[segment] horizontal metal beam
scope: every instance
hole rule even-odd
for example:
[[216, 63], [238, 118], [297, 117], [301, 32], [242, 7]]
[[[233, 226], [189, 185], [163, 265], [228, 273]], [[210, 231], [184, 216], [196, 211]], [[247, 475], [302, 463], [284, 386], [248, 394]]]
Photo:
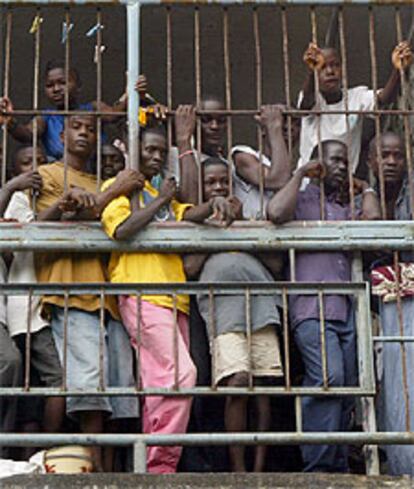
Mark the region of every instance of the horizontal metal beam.
[[195, 225], [188, 223], [169, 223], [151, 224], [129, 241], [119, 242], [109, 239], [103, 231], [99, 223], [37, 223], [23, 224], [7, 222], [0, 222], [0, 251], [12, 250], [17, 251], [31, 250], [38, 251], [80, 251], [84, 252], [111, 251], [140, 251], [179, 252], [184, 253], [210, 251], [246, 251], [251, 252], [285, 250], [292, 248], [299, 250], [414, 250], [414, 222], [410, 221], [337, 221], [333, 222], [311, 221], [297, 221], [280, 226], [276, 226], [268, 222], [238, 222], [227, 228], [218, 228], [205, 225]]
[[84, 284], [74, 283], [70, 284], [56, 283], [47, 284], [31, 283], [0, 283], [0, 295], [28, 295], [29, 291], [34, 295], [72, 295], [105, 293], [107, 295], [133, 295], [138, 293], [155, 295], [176, 294], [189, 294], [206, 293], [210, 288], [215, 294], [228, 295], [245, 294], [247, 287], [251, 295], [268, 295], [281, 294], [285, 289], [289, 294], [314, 295], [320, 291], [331, 294], [354, 295], [365, 290], [366, 283], [344, 283], [326, 282], [322, 283], [310, 282], [244, 282], [235, 283], [231, 282], [212, 283], [200, 282], [188, 282], [186, 283], [138, 283], [134, 284], [96, 283]]
[[208, 433], [186, 434], [157, 435], [129, 434], [30, 434], [20, 433], [0, 434], [0, 446], [42, 446], [75, 444], [80, 445], [104, 445], [129, 446], [140, 442], [150, 446], [160, 445], [165, 446], [214, 446], [235, 444], [240, 445], [284, 445], [319, 444], [372, 444], [379, 445], [414, 444], [414, 432], [378, 432], [374, 433], [358, 432], [338, 432], [334, 433], [322, 432], [303, 432], [299, 433], [291, 432], [277, 432], [261, 433]]
[[190, 388], [181, 388], [177, 390], [170, 388], [148, 388], [139, 391], [133, 388], [109, 388], [105, 391], [92, 389], [81, 391], [77, 390], [73, 391], [63, 391], [59, 388], [45, 387], [38, 387], [30, 388], [30, 391], [26, 391], [22, 388], [10, 387], [0, 387], [0, 397], [10, 396], [23, 397], [37, 396], [40, 395], [48, 397], [52, 396], [63, 397], [115, 397], [113, 396], [126, 397], [162, 396], [171, 397], [204, 396], [238, 396], [242, 395], [251, 396], [262, 395], [281, 396], [303, 396], [326, 397], [344, 396], [351, 397], [370, 397], [375, 395], [375, 390], [369, 390], [360, 388], [356, 386], [352, 387], [331, 387], [327, 388], [319, 387], [291, 387], [288, 389], [284, 387], [268, 386], [259, 386], [252, 388], [218, 387], [214, 389], [206, 386]]
[[300, 6], [304, 5], [321, 6], [360, 5], [407, 5], [412, 4], [412, 0], [321, 0], [317, 1], [311, 0], [220, 0], [35, 0], [1, 0], [0, 4], [4, 4], [16, 6], [25, 5], [76, 5], [130, 5], [138, 3], [141, 5], [199, 5], [251, 5], [257, 4], [274, 5], [287, 5]]

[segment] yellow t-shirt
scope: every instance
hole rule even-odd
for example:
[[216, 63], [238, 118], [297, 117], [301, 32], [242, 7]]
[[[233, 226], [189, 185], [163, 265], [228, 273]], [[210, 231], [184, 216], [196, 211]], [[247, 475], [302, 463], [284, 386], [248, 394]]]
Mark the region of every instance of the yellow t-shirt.
[[[105, 255], [93, 253], [37, 253], [35, 259], [37, 278], [40, 283], [103, 283], [108, 282], [106, 268], [103, 259]], [[38, 168], [43, 180], [43, 185], [36, 202], [36, 211], [40, 212], [50, 207], [64, 194], [64, 165], [60, 161], [52, 164], [43, 165]], [[95, 194], [97, 182], [94, 176], [68, 167], [67, 172], [67, 186], [74, 185], [80, 187]], [[91, 312], [99, 310], [100, 306], [100, 297], [93, 295], [82, 295], [78, 296], [69, 296], [68, 306]], [[115, 318], [119, 318], [116, 300], [115, 296], [105, 296], [105, 308]], [[42, 300], [43, 304], [54, 304], [64, 308], [64, 296], [45, 296]]]
[[[186, 282], [186, 278], [181, 257], [176, 254], [170, 254], [146, 252], [112, 252], [109, 266], [110, 281], [116, 283], [181, 283]], [[110, 202], [103, 212], [101, 218], [105, 232], [113, 239], [119, 225], [129, 218], [131, 214], [130, 200], [125, 196], [121, 196]], [[162, 307], [173, 308], [173, 301], [172, 296], [164, 295], [143, 295], [142, 299]], [[172, 199], [171, 209], [177, 221], [182, 220], [184, 213], [192, 204], [182, 204]], [[189, 310], [189, 297], [185, 295], [177, 295], [177, 309], [187, 314]], [[146, 180], [144, 190], [153, 198], [158, 197], [158, 191]], [[114, 178], [103, 183], [102, 190], [106, 189], [113, 183]], [[145, 206], [141, 193], [140, 204], [141, 208]]]

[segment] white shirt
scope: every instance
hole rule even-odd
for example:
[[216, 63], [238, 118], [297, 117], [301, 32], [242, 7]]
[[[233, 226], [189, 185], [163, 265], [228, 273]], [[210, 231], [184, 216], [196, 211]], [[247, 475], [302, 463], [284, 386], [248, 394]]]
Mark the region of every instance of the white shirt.
[[[253, 220], [260, 219], [261, 215], [260, 202], [260, 188], [247, 182], [237, 175], [237, 171], [234, 164], [234, 155], [239, 152], [248, 154], [256, 158], [260, 164], [260, 160], [264, 166], [269, 167], [271, 166], [271, 162], [263, 153], [261, 156], [259, 152], [248, 146], [243, 145], [239, 145], [232, 148], [231, 153], [233, 168], [233, 191], [235, 196], [239, 199], [243, 206], [243, 218], [247, 220]], [[273, 194], [273, 192], [265, 189], [263, 197], [263, 218], [266, 218], [266, 209], [269, 201]]]
[[[320, 129], [321, 141], [332, 139], [344, 142], [348, 147], [349, 160], [351, 163], [354, 172], [358, 166], [361, 143], [363, 115], [353, 114], [348, 115], [349, 127], [349, 136], [347, 133], [346, 115], [342, 114], [324, 114], [319, 117], [320, 121]], [[318, 144], [318, 116], [311, 114], [302, 118], [300, 137], [300, 156], [298, 164], [298, 168], [306, 164], [309, 160], [314, 147]], [[374, 91], [364, 86], [358, 86], [348, 90], [348, 110], [373, 110], [374, 106]], [[325, 111], [346, 110], [344, 97], [337, 103], [328, 105], [323, 96], [319, 94], [319, 104], [320, 110]], [[302, 91], [299, 96], [298, 106], [304, 97]], [[316, 103], [314, 108], [318, 106]]]
[[[27, 324], [29, 301], [28, 296], [9, 296], [7, 302], [7, 323], [10, 334], [12, 336], [27, 332]], [[36, 283], [37, 281], [34, 264], [34, 257], [33, 252], [13, 252], [13, 260], [10, 268], [8, 280], [9, 283]], [[5, 219], [15, 219], [23, 223], [34, 221], [34, 215], [30, 203], [29, 197], [23, 192], [19, 191], [14, 193], [5, 213]], [[50, 324], [40, 316], [41, 307], [40, 300], [40, 296], [33, 295], [31, 303], [31, 333], [36, 332]]]

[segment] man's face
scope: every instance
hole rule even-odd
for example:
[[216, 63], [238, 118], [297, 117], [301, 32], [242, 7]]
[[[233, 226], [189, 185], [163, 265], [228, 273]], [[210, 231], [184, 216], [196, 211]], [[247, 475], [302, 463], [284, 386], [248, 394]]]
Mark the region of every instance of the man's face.
[[341, 61], [338, 54], [335, 49], [327, 48], [322, 50], [324, 57], [324, 63], [319, 72], [319, 87], [322, 94], [334, 94], [339, 92], [341, 88], [342, 72]]
[[[16, 175], [32, 171], [33, 167], [33, 149], [29, 147], [24, 148], [17, 152], [15, 159], [14, 167]], [[47, 163], [47, 159], [42, 149], [38, 148], [36, 150], [36, 162], [37, 166]]]
[[201, 105], [201, 109], [210, 112], [207, 114], [203, 114], [201, 117], [202, 145], [203, 152], [213, 156], [221, 152], [225, 141], [226, 123], [226, 117], [223, 115], [217, 114], [217, 111], [224, 109], [221, 103], [217, 100], [204, 100]]
[[[96, 148], [96, 122], [94, 117], [90, 115], [83, 115], [81, 116], [72, 116], [68, 118], [67, 129], [67, 138], [68, 152], [75, 155], [88, 159], [92, 155]], [[64, 142], [64, 134], [62, 133], [61, 137]]]
[[[65, 70], [61, 68], [54, 68], [47, 73], [45, 84], [45, 94], [49, 101], [57, 108], [64, 108], [66, 80], [65, 75]], [[69, 72], [68, 83], [69, 100], [71, 101], [76, 98], [76, 93], [79, 88], [77, 84], [76, 79], [73, 73]]]
[[211, 164], [204, 168], [203, 175], [203, 182], [204, 200], [209, 201], [211, 198], [220, 196], [223, 197], [227, 197], [229, 193], [229, 180], [228, 169], [225, 164], [221, 164]]
[[107, 144], [102, 146], [102, 179], [104, 180], [115, 177], [117, 174], [125, 168], [125, 163], [124, 158], [122, 154], [118, 149], [111, 145]]
[[[404, 178], [406, 171], [406, 161], [404, 147], [402, 139], [396, 134], [388, 133], [381, 136], [380, 143], [380, 148], [384, 180], [386, 185], [391, 185], [400, 184]], [[374, 146], [369, 158], [369, 164], [376, 178], [379, 178], [379, 172], [380, 162], [378, 157], [376, 148]]]
[[141, 151], [140, 170], [144, 175], [147, 180], [151, 180], [155, 176], [159, 174], [165, 165], [168, 151], [166, 138], [162, 135], [157, 133], [145, 132], [141, 144]]
[[348, 175], [348, 166], [347, 147], [340, 143], [329, 143], [324, 150], [325, 152], [323, 160], [326, 172], [324, 181], [328, 190], [335, 191], [344, 189], [348, 183], [349, 180]]

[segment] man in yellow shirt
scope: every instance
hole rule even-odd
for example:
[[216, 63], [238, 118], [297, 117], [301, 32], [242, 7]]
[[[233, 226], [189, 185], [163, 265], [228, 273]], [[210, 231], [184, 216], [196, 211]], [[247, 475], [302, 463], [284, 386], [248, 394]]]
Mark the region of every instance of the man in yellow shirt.
[[[95, 220], [99, 218], [100, 210], [112, 199], [120, 195], [126, 195], [135, 190], [142, 188], [143, 182], [141, 175], [133, 170], [126, 170], [118, 176], [113, 186], [105, 192], [95, 195], [97, 182], [94, 176], [85, 172], [86, 165], [95, 151], [96, 139], [96, 121], [93, 115], [69, 116], [67, 123], [67, 167], [60, 162], [40, 166], [38, 170], [42, 178], [43, 184], [35, 203], [39, 221], [58, 221], [65, 220], [69, 214], [71, 220]], [[99, 296], [91, 295], [73, 295], [66, 299], [61, 295], [49, 295], [42, 298], [44, 311], [50, 315], [51, 326], [60, 358], [63, 364], [66, 335], [66, 357], [67, 361], [66, 384], [69, 390], [99, 389], [101, 377], [100, 346], [101, 341], [100, 322], [101, 301]], [[37, 278], [40, 283], [106, 283], [106, 267], [100, 254], [90, 253], [39, 253], [36, 257]], [[82, 432], [93, 433], [102, 432], [103, 428], [104, 413], [111, 414], [111, 406], [109, 400], [103, 397], [76, 397], [67, 399], [67, 413], [78, 418]], [[106, 318], [118, 318], [116, 299], [112, 296], [106, 296], [104, 304]], [[106, 386], [107, 360], [107, 350], [105, 340], [102, 345], [104, 369], [103, 378]], [[97, 471], [101, 468], [101, 452], [97, 446], [94, 450], [95, 467]], [[65, 304], [68, 309], [65, 315]], [[67, 183], [65, 190], [65, 178]]]
[[[189, 297], [185, 295], [162, 295], [142, 295], [139, 305], [135, 296], [123, 296], [119, 298], [119, 309], [125, 326], [129, 332], [133, 346], [140, 351], [140, 375], [143, 388], [154, 387], [172, 388], [177, 381], [179, 388], [192, 388], [195, 384], [196, 370], [189, 353], [189, 332], [188, 327]], [[173, 178], [164, 179], [158, 192], [149, 182], [162, 171], [167, 155], [167, 142], [165, 134], [161, 128], [148, 128], [141, 132], [141, 150], [140, 169], [145, 178], [145, 186], [139, 197], [135, 196], [130, 199], [125, 196], [114, 199], [105, 209], [102, 214], [104, 229], [110, 237], [119, 240], [128, 239], [152, 221], [175, 221], [186, 220], [194, 222], [202, 222], [213, 214], [225, 220], [234, 218], [234, 208], [223, 198], [213, 198], [199, 206], [181, 204], [175, 200], [177, 186]], [[113, 253], [109, 265], [110, 281], [118, 283], [180, 283], [186, 281], [182, 259], [178, 254], [132, 252], [128, 253]], [[143, 433], [182, 433], [186, 431], [191, 407], [191, 399], [180, 397], [147, 396], [144, 401], [143, 412]], [[175, 473], [181, 452], [181, 447], [149, 447], [147, 454], [147, 469], [153, 473]], [[113, 181], [105, 182], [103, 189], [110, 189]], [[177, 312], [175, 325], [174, 302]], [[141, 340], [137, 346], [137, 337]]]

